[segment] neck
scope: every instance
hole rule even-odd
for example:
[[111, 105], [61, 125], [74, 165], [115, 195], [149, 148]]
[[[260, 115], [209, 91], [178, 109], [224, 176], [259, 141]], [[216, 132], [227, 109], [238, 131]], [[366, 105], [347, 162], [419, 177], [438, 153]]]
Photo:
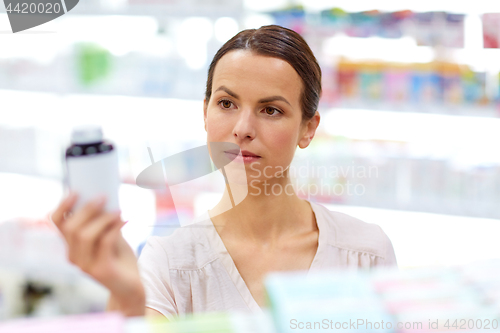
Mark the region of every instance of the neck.
[[311, 223], [315, 223], [310, 206], [307, 201], [301, 199], [295, 194], [289, 177], [268, 179], [264, 182], [255, 182], [250, 185], [227, 184], [221, 201], [209, 212], [212, 220], [219, 232], [230, 233], [236, 237], [256, 242], [268, 244], [274, 243], [282, 237], [290, 236], [311, 228]]

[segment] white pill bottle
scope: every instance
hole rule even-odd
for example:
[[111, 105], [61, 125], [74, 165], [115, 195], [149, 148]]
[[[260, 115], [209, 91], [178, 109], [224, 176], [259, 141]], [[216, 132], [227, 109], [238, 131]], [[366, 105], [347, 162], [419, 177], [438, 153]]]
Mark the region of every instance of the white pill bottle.
[[89, 201], [101, 195], [105, 195], [107, 199], [105, 207], [105, 211], [111, 212], [119, 209], [119, 202], [118, 193], [120, 182], [117, 151], [111, 142], [103, 139], [102, 127], [95, 125], [81, 125], [73, 128], [71, 135], [71, 145], [65, 150], [65, 182], [68, 190], [78, 193], [78, 199], [73, 208], [73, 212], [77, 211]]

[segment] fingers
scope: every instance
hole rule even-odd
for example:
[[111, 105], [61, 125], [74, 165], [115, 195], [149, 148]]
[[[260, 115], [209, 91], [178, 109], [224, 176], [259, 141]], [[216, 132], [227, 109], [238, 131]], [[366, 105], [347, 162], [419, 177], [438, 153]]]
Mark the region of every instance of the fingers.
[[100, 197], [100, 198], [90, 201], [75, 213], [68, 219], [63, 224], [60, 229], [67, 241], [70, 248], [74, 242], [78, 240], [79, 234], [81, 230], [88, 222], [102, 214], [106, 201], [105, 197]]
[[70, 212], [65, 212], [63, 215], [63, 217], [65, 220], [69, 218], [73, 215], [72, 212], [68, 211]]
[[57, 227], [59, 229], [61, 229], [61, 226], [64, 220], [65, 213], [67, 213], [71, 210], [74, 205], [76, 201], [78, 196], [76, 193], [72, 192], [64, 199], [63, 199], [55, 211], [52, 213], [51, 218], [54, 223]]
[[122, 212], [118, 211], [116, 212], [104, 213], [90, 222], [77, 234], [73, 244], [71, 256], [77, 265], [84, 271], [90, 270], [92, 264], [95, 260], [98, 251], [100, 250], [98, 246], [99, 239], [104, 235], [116, 224], [121, 224], [120, 213]]

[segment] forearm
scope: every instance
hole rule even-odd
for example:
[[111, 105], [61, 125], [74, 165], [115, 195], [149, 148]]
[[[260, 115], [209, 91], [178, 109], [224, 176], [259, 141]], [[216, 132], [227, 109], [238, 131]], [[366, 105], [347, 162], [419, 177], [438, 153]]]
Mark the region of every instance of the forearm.
[[129, 317], [136, 316], [145, 316], [145, 296], [144, 292], [140, 292], [136, 294], [138, 295], [131, 296], [124, 299], [121, 299], [113, 295], [110, 296], [107, 306], [106, 311], [117, 311], [121, 312], [125, 316]]

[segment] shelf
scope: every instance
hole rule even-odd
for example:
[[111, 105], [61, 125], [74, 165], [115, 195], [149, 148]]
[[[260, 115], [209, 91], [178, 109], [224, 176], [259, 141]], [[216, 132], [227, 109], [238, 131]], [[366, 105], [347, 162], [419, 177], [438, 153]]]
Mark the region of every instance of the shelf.
[[474, 71], [500, 72], [500, 64], [498, 60], [500, 57], [500, 49], [488, 49], [480, 47], [470, 48], [452, 48], [438, 49], [427, 46], [417, 46], [416, 41], [410, 37], [405, 37], [397, 39], [391, 39], [376, 37], [361, 38], [357, 37], [350, 37], [343, 35], [339, 35], [327, 38], [324, 38], [321, 57], [326, 60], [330, 57], [343, 57], [351, 61], [370, 60], [401, 63], [428, 63], [437, 60], [441, 60], [471, 66]]
[[[67, 13], [69, 16], [86, 15], [110, 15], [133, 16], [151, 16], [162, 19], [169, 18], [177, 18], [198, 16], [215, 18], [222, 17], [240, 17], [243, 13], [243, 7], [240, 0], [228, 0], [206, 1], [192, 0], [188, 1], [170, 0], [160, 4], [160, 1], [153, 1], [149, 4], [145, 3], [130, 4], [117, 2], [118, 1], [108, 3], [104, 1], [100, 3], [97, 1], [80, 1], [74, 9]], [[6, 13], [4, 6], [0, 6], [0, 13]]]
[[[344, 99], [340, 101], [332, 106], [326, 106], [322, 109], [335, 110], [352, 110], [356, 113], [356, 110], [388, 112], [395, 115], [405, 114], [410, 116], [419, 114], [432, 116], [435, 115], [445, 117], [462, 117], [485, 118], [500, 118], [500, 107], [494, 104], [486, 105], [480, 105], [464, 104], [456, 105], [444, 104], [422, 103], [418, 104], [406, 103], [393, 103], [377, 101], [365, 101]], [[485, 123], [489, 120], [485, 119]]]
[[301, 4], [309, 11], [317, 11], [327, 9], [334, 7], [339, 7], [346, 11], [353, 12], [376, 10], [385, 11], [391, 11], [410, 10], [419, 12], [436, 11], [445, 11], [455, 13], [475, 13], [479, 14], [483, 13], [500, 12], [500, 3], [496, 1], [486, 0], [464, 1], [459, 2], [451, 0], [429, 0], [409, 1], [387, 0], [379, 0], [375, 2], [371, 0], [343, 1], [332, 6], [332, 2], [328, 0], [309, 1], [305, 0], [299, 0], [294, 3]]

